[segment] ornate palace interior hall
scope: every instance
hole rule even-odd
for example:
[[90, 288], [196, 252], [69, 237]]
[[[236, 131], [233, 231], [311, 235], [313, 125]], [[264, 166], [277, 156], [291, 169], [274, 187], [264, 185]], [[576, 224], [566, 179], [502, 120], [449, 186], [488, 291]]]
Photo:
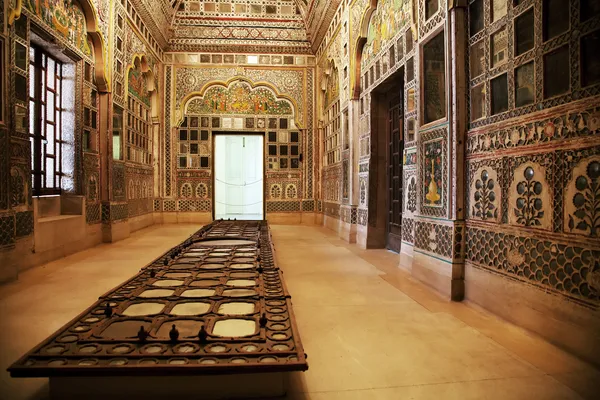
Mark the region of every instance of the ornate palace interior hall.
[[5, 0], [0, 5], [0, 323], [2, 384], [11, 399], [44, 394], [44, 382], [31, 377], [54, 377], [58, 394], [74, 379], [95, 370], [114, 375], [186, 370], [205, 378], [216, 371], [255, 372], [282, 391], [281, 377], [291, 373], [290, 396], [352, 398], [435, 398], [480, 396], [552, 398], [600, 398], [597, 369], [600, 361], [600, 0]]
[[[342, 399], [346, 400], [397, 399], [595, 399], [600, 371], [540, 338], [469, 304], [450, 303], [397, 268], [394, 254], [384, 250], [363, 250], [340, 239], [328, 229], [308, 226], [276, 225], [272, 227], [276, 256], [293, 297], [294, 309], [310, 367], [307, 372], [295, 372], [289, 377], [287, 399], [300, 400]], [[48, 392], [48, 379], [11, 379], [4, 370], [23, 353], [52, 333], [106, 291], [130, 277], [164, 250], [186, 238], [199, 227], [192, 225], [167, 225], [147, 228], [118, 243], [102, 245], [25, 272], [19, 282], [0, 287], [0, 307], [3, 317], [0, 321], [0, 390], [3, 399], [45, 399]]]

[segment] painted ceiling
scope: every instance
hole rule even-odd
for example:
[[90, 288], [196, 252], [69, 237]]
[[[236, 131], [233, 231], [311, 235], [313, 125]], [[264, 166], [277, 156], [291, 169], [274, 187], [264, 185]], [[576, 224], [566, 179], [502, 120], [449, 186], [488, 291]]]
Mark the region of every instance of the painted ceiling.
[[166, 51], [184, 51], [191, 52], [202, 51], [303, 54], [313, 54], [323, 37], [341, 0], [154, 0], [132, 0], [141, 9], [140, 14], [158, 41], [164, 45]]

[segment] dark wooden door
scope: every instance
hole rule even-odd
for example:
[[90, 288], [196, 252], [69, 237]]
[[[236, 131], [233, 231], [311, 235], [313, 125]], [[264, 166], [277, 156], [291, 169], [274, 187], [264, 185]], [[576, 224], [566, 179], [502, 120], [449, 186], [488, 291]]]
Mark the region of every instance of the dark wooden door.
[[387, 248], [396, 252], [400, 252], [401, 241], [402, 203], [402, 165], [403, 143], [403, 116], [402, 97], [396, 94], [389, 103], [388, 114], [388, 141], [389, 147], [387, 176], [388, 174], [388, 203], [387, 238]]

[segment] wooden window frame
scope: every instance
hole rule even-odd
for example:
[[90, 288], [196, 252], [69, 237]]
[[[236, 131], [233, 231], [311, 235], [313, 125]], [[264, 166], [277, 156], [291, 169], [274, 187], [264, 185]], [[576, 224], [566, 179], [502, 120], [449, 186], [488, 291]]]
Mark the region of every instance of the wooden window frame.
[[[62, 113], [65, 111], [62, 106], [63, 92], [63, 70], [64, 62], [53, 56], [38, 46], [31, 44], [29, 49], [30, 55], [29, 63], [30, 69], [30, 80], [29, 85], [33, 85], [28, 94], [30, 107], [29, 111], [30, 121], [34, 123], [29, 127], [30, 139], [32, 146], [32, 192], [34, 196], [61, 194], [63, 145], [62, 134]], [[48, 112], [46, 108], [48, 104], [48, 94], [54, 95], [54, 121], [47, 121]], [[47, 161], [53, 159], [53, 173], [54, 177], [52, 185], [48, 185], [47, 172]], [[48, 140], [48, 125], [54, 126], [54, 140]], [[54, 62], [55, 68], [53, 73], [48, 72], [48, 58]], [[54, 79], [54, 88], [48, 87], [48, 78]], [[53, 145], [52, 154], [48, 154], [48, 145]], [[45, 112], [45, 117], [41, 114]]]

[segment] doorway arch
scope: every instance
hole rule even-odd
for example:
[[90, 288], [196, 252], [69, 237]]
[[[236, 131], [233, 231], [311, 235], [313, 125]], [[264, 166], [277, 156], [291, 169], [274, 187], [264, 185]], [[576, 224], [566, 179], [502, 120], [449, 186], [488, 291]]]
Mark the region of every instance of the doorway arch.
[[[181, 117], [175, 131], [177, 183], [178, 191], [185, 183], [195, 186], [201, 183], [205, 185], [209, 194], [207, 198], [188, 200], [194, 202], [194, 208], [203, 212], [212, 212], [215, 207], [215, 181], [214, 148], [213, 144], [215, 135], [226, 134], [253, 135], [259, 134], [263, 136], [264, 189], [262, 189], [266, 216], [271, 212], [292, 212], [301, 210], [301, 200], [304, 189], [303, 180], [302, 155], [305, 142], [304, 133], [298, 122], [297, 105], [294, 99], [280, 92], [273, 86], [264, 82], [255, 83], [243, 77], [236, 77], [226, 81], [215, 81], [207, 83], [200, 91], [187, 94], [180, 105]], [[288, 190], [276, 190], [277, 186], [283, 188]]]

